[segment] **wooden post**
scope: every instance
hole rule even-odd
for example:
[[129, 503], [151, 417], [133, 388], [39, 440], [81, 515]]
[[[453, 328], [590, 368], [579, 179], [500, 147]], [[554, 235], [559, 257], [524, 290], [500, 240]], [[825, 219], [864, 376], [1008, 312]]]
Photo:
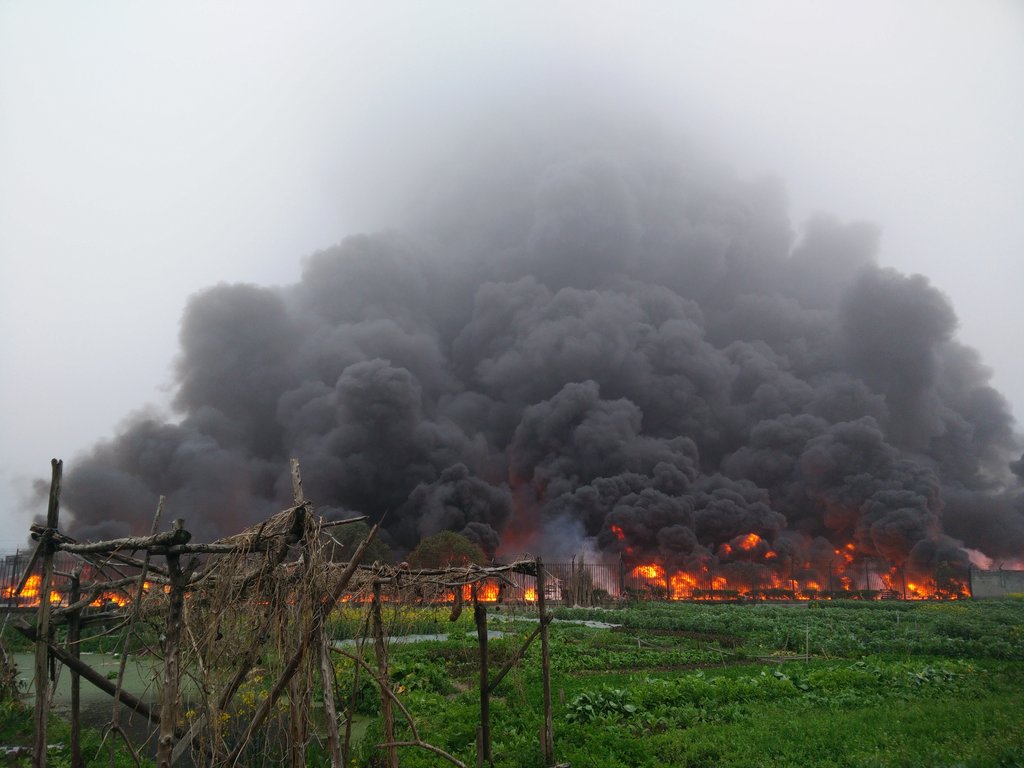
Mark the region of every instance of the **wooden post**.
[[[288, 683], [289, 715], [288, 747], [289, 757], [289, 765], [293, 768], [304, 768], [305, 764], [306, 720], [309, 665], [307, 659], [303, 666], [303, 674], [294, 676]], [[314, 642], [319, 643], [319, 639]]]
[[[305, 768], [305, 746], [307, 734], [306, 723], [307, 708], [309, 693], [309, 665], [304, 664], [304, 674], [293, 677], [288, 683], [289, 715], [288, 748], [291, 768]], [[311, 555], [311, 543], [308, 538], [309, 524], [309, 509], [304, 506], [299, 513], [302, 519], [303, 573], [306, 578], [309, 574]], [[291, 458], [290, 465], [294, 505], [304, 505], [305, 501], [298, 458]], [[296, 599], [298, 613], [302, 616], [306, 608], [307, 590], [303, 589]], [[313, 641], [320, 651], [321, 633], [317, 627]]]
[[[336, 683], [326, 636], [321, 625], [318, 631], [320, 673], [322, 682], [324, 718], [327, 730], [329, 751], [332, 768], [343, 768], [335, 698]], [[290, 462], [293, 491], [293, 498], [295, 505], [305, 504], [299, 460], [293, 457]], [[311, 566], [312, 548], [309, 533], [312, 526], [307, 508], [305, 517], [304, 558], [307, 569]], [[296, 754], [297, 750], [293, 750], [293, 764], [300, 755]], [[328, 606], [328, 615], [335, 606]], [[301, 756], [304, 760], [304, 744]]]
[[39, 549], [42, 559], [42, 572], [39, 594], [40, 605], [38, 610], [34, 678], [35, 690], [34, 733], [32, 762], [33, 768], [45, 768], [47, 761], [47, 729], [49, 709], [49, 696], [48, 671], [51, 606], [49, 598], [54, 568], [53, 564], [54, 554], [53, 534], [58, 524], [63, 462], [53, 458], [51, 462], [52, 473], [47, 515], [47, 528], [39, 542]]
[[304, 504], [305, 500], [301, 477], [299, 460], [296, 458], [290, 458], [290, 468], [293, 491], [293, 498], [296, 505]]
[[[80, 734], [81, 730], [80, 721], [80, 676], [77, 671], [71, 670], [70, 675], [71, 697], [70, 730], [70, 740], [71, 762], [72, 768], [85, 768], [81, 753]], [[81, 609], [77, 609], [69, 616], [68, 644], [71, 655], [76, 659], [80, 659], [80, 647]], [[77, 603], [81, 596], [80, 581], [82, 566], [78, 566], [72, 573], [70, 581], [69, 600], [71, 604]]]
[[[184, 579], [180, 565], [179, 554], [168, 554], [166, 558], [170, 582], [169, 603], [163, 642], [164, 659], [163, 687], [161, 692], [160, 727], [157, 748], [157, 768], [171, 768], [177, 713], [178, 690], [180, 676], [179, 661], [179, 651], [184, 605]], [[174, 531], [184, 530], [184, 521], [179, 519], [174, 521]]]
[[473, 587], [474, 619], [477, 631], [480, 657], [479, 682], [480, 702], [480, 739], [478, 745], [478, 765], [484, 761], [491, 762], [491, 746], [489, 692], [487, 611], [485, 606], [479, 602], [476, 583]]
[[336, 683], [326, 634], [321, 632], [320, 664], [323, 687], [323, 699], [324, 715], [327, 722], [328, 740], [332, 768], [342, 768], [341, 744], [338, 726], [338, 717], [335, 700]]
[[[150, 556], [150, 552], [148, 548], [144, 556], [133, 594], [131, 609], [127, 625], [124, 632], [124, 644], [121, 649], [117, 679], [117, 685], [113, 700], [113, 709], [110, 727], [111, 731], [118, 732], [127, 740], [127, 734], [120, 726], [120, 702], [127, 662], [130, 652], [130, 644], [141, 609], [145, 581], [148, 573]], [[151, 528], [151, 536], [155, 536], [158, 532], [166, 497], [160, 495]]]
[[[359, 688], [359, 676], [360, 668], [359, 664], [355, 664], [353, 674], [352, 684], [349, 699], [349, 705], [346, 712], [346, 725], [344, 737], [342, 744], [342, 764], [346, 766], [350, 765], [350, 751], [352, 731], [352, 723], [356, 710]], [[362, 642], [357, 644], [356, 653], [362, 655]], [[365, 624], [363, 630], [364, 633], [362, 639], [365, 640]]]
[[[381, 612], [381, 588], [379, 583], [375, 581], [373, 585], [372, 620], [375, 652], [381, 684], [390, 686], [390, 678], [388, 670], [387, 650], [385, 645]], [[384, 741], [386, 745], [386, 768], [398, 768], [398, 761], [397, 748], [394, 744], [395, 738], [393, 708], [391, 698], [382, 690], [381, 695], [381, 705], [384, 733]]]
[[541, 746], [544, 765], [549, 766], [554, 765], [553, 728], [550, 670], [550, 654], [548, 632], [548, 624], [550, 620], [545, 609], [545, 602], [546, 582], [542, 558], [537, 556], [536, 563], [536, 583], [539, 612], [542, 660], [543, 706], [543, 724], [541, 732]]

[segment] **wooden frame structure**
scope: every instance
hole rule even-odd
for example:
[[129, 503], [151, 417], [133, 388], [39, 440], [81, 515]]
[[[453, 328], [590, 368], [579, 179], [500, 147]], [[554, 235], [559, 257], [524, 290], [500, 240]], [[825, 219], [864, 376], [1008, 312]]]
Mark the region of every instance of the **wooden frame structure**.
[[[160, 531], [164, 500], [160, 499], [149, 536], [81, 543], [58, 531], [62, 463], [54, 459], [46, 525], [31, 526], [38, 543], [21, 583], [38, 570], [42, 576], [36, 626], [17, 621], [14, 628], [35, 642], [35, 693], [33, 767], [45, 768], [51, 681], [56, 664], [67, 666], [71, 677], [71, 764], [86, 766], [80, 743], [79, 685], [82, 678], [113, 697], [112, 717], [103, 738], [120, 738], [138, 762], [141, 750], [121, 724], [122, 708], [149, 721], [157, 730], [156, 761], [159, 768], [170, 768], [188, 751], [198, 764], [234, 768], [260, 752], [294, 768], [304, 767], [307, 745], [316, 736], [309, 727], [315, 681], [321, 683], [327, 750], [334, 768], [349, 764], [352, 706], [345, 715], [343, 736], [335, 703], [337, 682], [331, 653], [353, 661], [353, 693], [360, 673], [368, 675], [380, 691], [386, 766], [398, 768], [400, 747], [422, 748], [461, 768], [466, 764], [423, 739], [390, 681], [383, 603], [437, 603], [452, 598], [451, 620], [457, 619], [467, 595], [472, 602], [480, 654], [477, 766], [491, 762], [490, 696], [536, 638], [540, 636], [544, 710], [539, 742], [545, 765], [555, 766], [548, 633], [551, 615], [546, 611], [543, 564], [539, 557], [501, 566], [410, 570], [407, 565], [360, 564], [380, 525], [375, 525], [342, 563], [329, 559], [329, 529], [366, 518], [327, 522], [314, 515], [312, 503], [304, 498], [298, 462], [292, 459], [293, 505], [257, 526], [216, 542], [195, 544], [181, 519]], [[488, 611], [477, 590], [482, 583], [497, 580], [510, 585], [513, 573], [536, 578], [539, 625], [492, 679], [488, 663]], [[116, 679], [110, 680], [81, 660], [78, 650], [83, 627], [114, 623], [126, 638]], [[372, 637], [376, 669], [361, 656], [329, 643], [325, 629], [329, 615], [342, 603], [367, 609], [363, 638]], [[123, 689], [131, 639], [141, 651], [162, 660], [158, 694], [153, 705]], [[49, 600], [56, 552], [74, 553], [80, 563], [68, 574], [67, 604]], [[407, 721], [411, 738], [396, 737], [395, 709]], [[113, 593], [124, 596], [115, 610], [94, 606]], [[182, 680], [187, 673], [192, 705], [183, 712]], [[225, 648], [224, 633], [247, 639], [242, 647]], [[246, 724], [229, 713], [248, 706]], [[144, 629], [159, 634], [159, 644], [146, 641]], [[252, 685], [257, 680], [273, 680], [271, 687]], [[54, 629], [64, 627], [60, 643]]]

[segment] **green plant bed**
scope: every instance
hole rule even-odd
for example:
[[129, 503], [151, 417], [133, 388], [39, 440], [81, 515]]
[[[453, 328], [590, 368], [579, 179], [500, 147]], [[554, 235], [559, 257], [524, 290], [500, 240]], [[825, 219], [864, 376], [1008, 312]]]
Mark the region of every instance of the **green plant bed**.
[[[1020, 660], [1024, 607], [1021, 603], [882, 603], [860, 600], [799, 605], [639, 604], [617, 609], [556, 609], [558, 619], [621, 623], [623, 630], [554, 622], [550, 627], [556, 756], [578, 767], [609, 768], [668, 766], [994, 766], [1024, 766], [1024, 661]], [[477, 654], [474, 637], [453, 638], [444, 642], [391, 646], [400, 698], [415, 717], [421, 737], [471, 765], [475, 763], [475, 730], [479, 715]], [[531, 768], [541, 765], [538, 737], [542, 708], [539, 643], [535, 642], [491, 698], [493, 753], [497, 768]], [[381, 765], [379, 719], [374, 719], [361, 746], [360, 764]], [[526, 623], [511, 636], [491, 643], [491, 674], [531, 629]], [[439, 765], [430, 752], [409, 748], [400, 752], [403, 767]], [[778, 663], [757, 662], [764, 657], [792, 658], [810, 649], [811, 659]], [[410, 737], [400, 722], [398, 739]]]
[[893, 602], [895, 601], [817, 601], [795, 606], [764, 604], [746, 606], [686, 604], [640, 604], [619, 610], [556, 609], [555, 618], [571, 620], [598, 620], [620, 624], [631, 630], [670, 630], [742, 636], [746, 646], [769, 652], [802, 652], [809, 648], [813, 654], [852, 657], [874, 653], [928, 654], [953, 658], [989, 658], [1024, 661], [1024, 601]]
[[[933, 603], [851, 600], [782, 605], [769, 603], [739, 605], [642, 603], [610, 609], [556, 609], [557, 620], [549, 626], [556, 756], [578, 768], [645, 768], [657, 766], [777, 766], [826, 767], [907, 766], [1024, 767], [1024, 601]], [[390, 675], [398, 698], [415, 718], [420, 737], [470, 765], [475, 765], [480, 656], [470, 610], [450, 622], [450, 608], [385, 606], [388, 633], [397, 640], [388, 644]], [[492, 751], [496, 768], [539, 768], [542, 764], [538, 736], [542, 721], [541, 657], [538, 639], [496, 689], [491, 697]], [[363, 670], [353, 699], [359, 720], [356, 766], [383, 765], [379, 690]], [[489, 625], [504, 634], [489, 641], [490, 680], [538, 626], [527, 612], [507, 611], [508, 619]], [[254, 675], [241, 688], [233, 714], [242, 726], [273, 681]], [[330, 618], [331, 639], [362, 635], [366, 606], [349, 606]], [[353, 661], [335, 653], [339, 712], [352, 705]], [[402, 768], [431, 768], [443, 764], [436, 755], [419, 748], [401, 748]], [[322, 748], [310, 746], [307, 765], [328, 765]], [[396, 710], [399, 740], [412, 738], [402, 715]], [[372, 642], [360, 649], [367, 664], [376, 669]], [[7, 718], [12, 739], [25, 738], [14, 718]], [[223, 628], [245, 642], [244, 628]], [[585, 620], [603, 622], [592, 627], [568, 622]], [[51, 743], [64, 738], [55, 723]], [[490, 616], [502, 615], [497, 606], [489, 606]], [[339, 646], [356, 653], [355, 642]]]

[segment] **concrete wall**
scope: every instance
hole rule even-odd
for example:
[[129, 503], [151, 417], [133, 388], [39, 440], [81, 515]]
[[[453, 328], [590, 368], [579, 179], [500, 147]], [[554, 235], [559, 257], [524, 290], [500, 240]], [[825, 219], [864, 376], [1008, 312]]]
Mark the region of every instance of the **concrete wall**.
[[979, 599], [1007, 597], [1012, 594], [1024, 595], [1024, 571], [1011, 570], [985, 571], [972, 569], [970, 573], [970, 587], [972, 596]]

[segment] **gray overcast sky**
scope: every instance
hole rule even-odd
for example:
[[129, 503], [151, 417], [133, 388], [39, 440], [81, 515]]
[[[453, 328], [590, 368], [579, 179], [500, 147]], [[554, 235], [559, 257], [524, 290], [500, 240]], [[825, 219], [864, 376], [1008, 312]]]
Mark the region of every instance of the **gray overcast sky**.
[[181, 311], [189, 294], [222, 280], [280, 285], [297, 279], [302, 257], [353, 232], [394, 224], [408, 193], [436, 159], [456, 150], [466, 126], [515, 90], [555, 99], [580, 90], [615, 100], [624, 91], [661, 109], [665, 121], [745, 177], [773, 173], [786, 183], [795, 227], [817, 210], [878, 223], [883, 231], [881, 263], [925, 275], [954, 301], [962, 340], [979, 349], [1019, 419], [1024, 416], [1024, 364], [1016, 335], [1024, 320], [1019, 294], [1024, 284], [1024, 4], [1017, 2], [879, 2], [475, 3], [467, 2], [359, 4], [315, 3], [164, 4], [6, 2], [0, 6], [0, 481], [0, 549], [22, 544], [29, 517], [25, 489], [33, 477], [47, 477], [50, 456], [72, 460], [135, 409], [167, 403]]

